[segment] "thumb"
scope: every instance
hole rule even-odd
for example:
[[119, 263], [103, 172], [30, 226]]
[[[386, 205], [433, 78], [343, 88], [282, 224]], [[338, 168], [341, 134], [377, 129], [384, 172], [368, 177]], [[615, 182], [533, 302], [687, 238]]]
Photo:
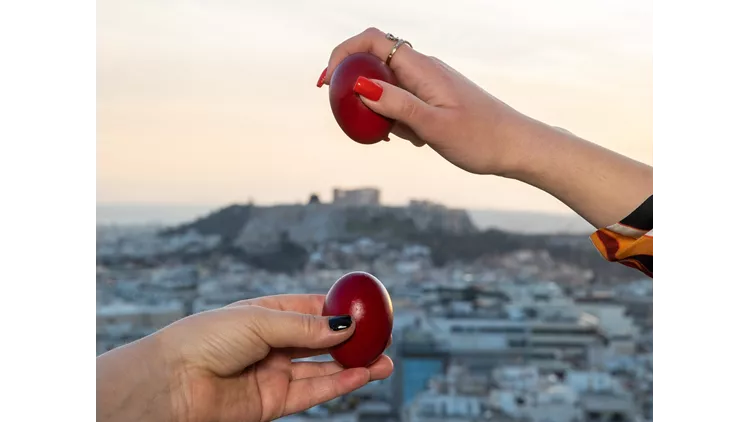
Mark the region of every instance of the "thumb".
[[377, 113], [405, 124], [411, 128], [418, 134], [429, 122], [434, 116], [436, 109], [424, 102], [408, 91], [383, 81], [370, 79], [360, 76], [353, 87], [354, 92], [360, 95], [362, 102], [369, 108]]
[[286, 311], [281, 311], [250, 305], [221, 308], [193, 315], [177, 322], [161, 331], [163, 342], [167, 347], [176, 349], [184, 360], [192, 361], [221, 376], [228, 376], [239, 372], [248, 366], [265, 358], [273, 348], [287, 348], [324, 349], [332, 347], [348, 339], [354, 333], [354, 322], [350, 316], [325, 317]]
[[350, 337], [354, 331], [354, 322], [350, 315], [325, 317], [286, 311], [282, 311], [257, 307], [253, 313], [253, 317], [248, 320], [248, 327], [265, 343], [271, 348], [297, 348], [320, 349], [329, 348], [341, 343]]

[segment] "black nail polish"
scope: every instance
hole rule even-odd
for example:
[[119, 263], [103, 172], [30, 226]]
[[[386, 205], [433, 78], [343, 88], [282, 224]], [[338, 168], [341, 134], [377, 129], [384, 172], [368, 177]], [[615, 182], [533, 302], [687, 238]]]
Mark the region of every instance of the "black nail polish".
[[329, 327], [334, 331], [339, 331], [344, 330], [348, 328], [352, 325], [352, 320], [351, 316], [346, 315], [344, 316], [338, 316], [329, 318]]

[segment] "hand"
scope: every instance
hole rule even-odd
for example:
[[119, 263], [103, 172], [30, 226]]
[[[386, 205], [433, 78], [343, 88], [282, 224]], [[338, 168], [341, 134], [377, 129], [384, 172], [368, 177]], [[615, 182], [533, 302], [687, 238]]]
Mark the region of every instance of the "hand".
[[324, 299], [323, 295], [281, 295], [248, 300], [185, 318], [141, 341], [101, 356], [97, 360], [97, 420], [250, 421], [267, 421], [304, 410], [355, 390], [374, 380], [386, 379], [393, 371], [393, 362], [386, 356], [382, 356], [368, 368], [344, 369], [335, 362], [292, 362], [293, 359], [326, 354], [330, 348], [348, 339], [356, 328], [349, 318], [334, 320], [334, 328], [330, 326], [331, 319], [320, 316]]
[[[434, 57], [428, 57], [404, 44], [395, 53], [390, 64], [400, 83], [400, 88], [381, 81], [369, 81], [377, 86], [354, 91], [359, 93], [363, 103], [376, 112], [397, 121], [392, 132], [397, 136], [410, 141], [417, 146], [428, 145], [453, 164], [469, 172], [480, 174], [502, 174], [510, 169], [514, 164], [516, 149], [511, 143], [513, 137], [507, 134], [516, 121], [523, 121], [523, 116], [482, 89], [446, 64]], [[385, 61], [394, 44], [379, 30], [371, 28], [335, 47], [320, 83], [328, 84], [337, 65], [349, 55], [359, 52], [371, 53]], [[363, 94], [369, 91], [379, 92], [382, 87], [382, 95], [376, 100], [377, 94], [369, 99]]]
[[[353, 88], [364, 104], [377, 113], [396, 120], [392, 133], [419, 146], [427, 145], [456, 166], [475, 174], [490, 174], [515, 179], [538, 188], [556, 197], [597, 228], [606, 227], [619, 221], [630, 213], [653, 193], [653, 168], [579, 138], [567, 131], [552, 127], [518, 112], [485, 91], [437, 58], [425, 56], [404, 43], [395, 53], [390, 64], [399, 81], [400, 87], [376, 80], [360, 78]], [[366, 51], [385, 61], [394, 44], [381, 31], [371, 28], [337, 46], [332, 53], [319, 85], [329, 83], [337, 65], [350, 54]]]

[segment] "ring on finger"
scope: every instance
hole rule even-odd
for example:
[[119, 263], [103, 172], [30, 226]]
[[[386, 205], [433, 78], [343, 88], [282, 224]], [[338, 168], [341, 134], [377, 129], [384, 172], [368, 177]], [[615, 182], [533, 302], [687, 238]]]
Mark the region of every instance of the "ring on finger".
[[397, 50], [404, 44], [406, 44], [413, 48], [412, 44], [407, 41], [397, 37], [389, 33], [386, 34], [386, 38], [391, 41], [396, 41], [392, 48], [385, 62], [385, 64], [389, 66], [392, 59]]

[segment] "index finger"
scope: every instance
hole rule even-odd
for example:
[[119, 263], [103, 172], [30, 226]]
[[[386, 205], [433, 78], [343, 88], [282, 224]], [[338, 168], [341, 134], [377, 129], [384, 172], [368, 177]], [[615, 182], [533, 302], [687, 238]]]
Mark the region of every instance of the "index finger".
[[370, 381], [371, 375], [370, 371], [366, 368], [349, 368], [336, 373], [325, 376], [318, 377], [297, 379], [290, 382], [285, 399], [282, 399], [284, 404], [284, 416], [291, 414], [300, 412], [325, 402], [352, 392], [364, 386]]
[[[374, 55], [385, 62], [396, 42], [388, 39], [385, 33], [376, 28], [369, 28], [361, 33], [348, 39], [336, 47], [332, 52], [324, 79], [324, 83], [328, 84], [335, 69], [338, 64], [350, 55], [361, 52], [369, 53]], [[411, 60], [413, 60], [420, 54], [414, 50], [407, 44], [403, 44], [394, 55], [390, 63], [390, 67], [395, 71], [402, 67]]]
[[325, 295], [315, 294], [281, 294], [250, 299], [239, 301], [226, 306], [228, 307], [239, 306], [245, 306], [252, 305], [282, 311], [288, 311], [306, 314], [321, 315], [325, 299]]

